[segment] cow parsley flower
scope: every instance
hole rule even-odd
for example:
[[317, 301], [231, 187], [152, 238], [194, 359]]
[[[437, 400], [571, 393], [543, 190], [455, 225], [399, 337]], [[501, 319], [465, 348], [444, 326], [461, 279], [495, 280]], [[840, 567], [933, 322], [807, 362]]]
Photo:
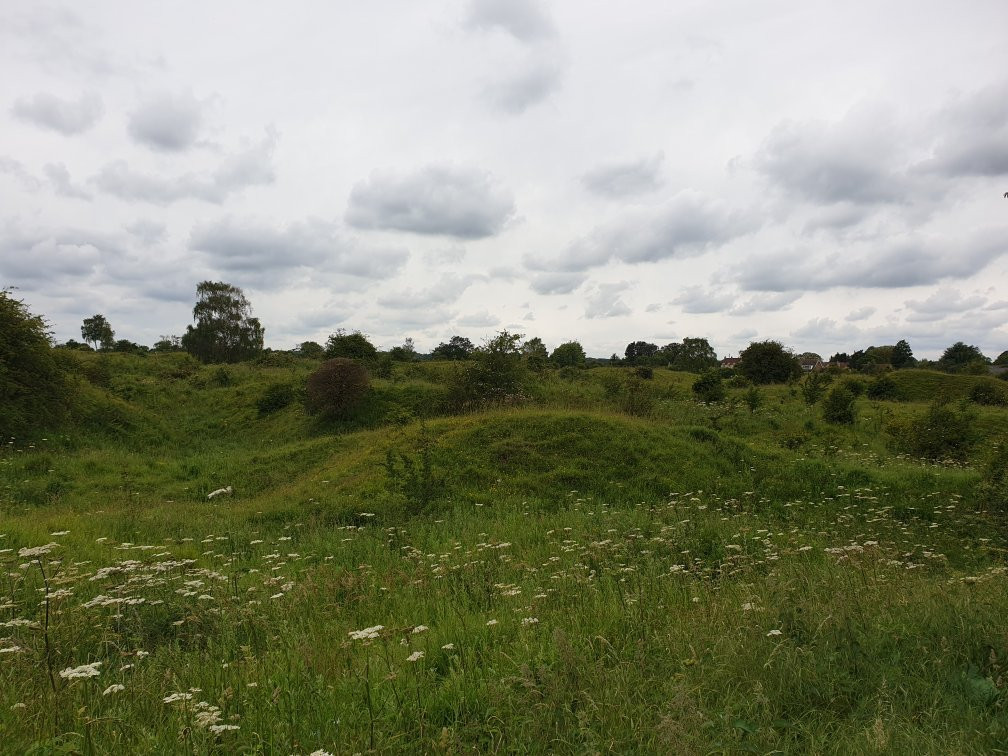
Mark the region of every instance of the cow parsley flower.
[[60, 677], [64, 679], [73, 679], [94, 677], [100, 674], [99, 666], [103, 663], [99, 661], [87, 664], [76, 667], [69, 667], [59, 672]]
[[371, 640], [376, 639], [380, 636], [380, 632], [384, 629], [384, 625], [376, 625], [361, 630], [351, 631], [348, 634], [351, 639], [358, 640]]
[[125, 690], [125, 686], [121, 684], [113, 684], [106, 688], [103, 692], [103, 696], [105, 696]]
[[409, 655], [406, 660], [411, 663], [416, 662], [425, 657], [425, 652], [418, 650]]

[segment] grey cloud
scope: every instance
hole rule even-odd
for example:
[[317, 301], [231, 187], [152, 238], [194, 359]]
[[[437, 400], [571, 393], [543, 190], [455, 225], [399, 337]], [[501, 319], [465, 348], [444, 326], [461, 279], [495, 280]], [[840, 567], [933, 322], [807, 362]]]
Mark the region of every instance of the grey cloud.
[[23, 282], [45, 282], [52, 283], [89, 276], [101, 270], [112, 270], [118, 262], [126, 256], [126, 251], [119, 240], [109, 235], [81, 229], [65, 228], [66, 229], [24, 231], [17, 228], [7, 228], [0, 236], [0, 279], [15, 284]]
[[165, 224], [145, 219], [140, 219], [125, 227], [128, 232], [142, 241], [147, 244], [151, 244], [161, 240], [164, 236], [165, 232], [167, 228]]
[[660, 303], [651, 303], [645, 307], [645, 312], [649, 313], [653, 313], [661, 311], [663, 309], [663, 305]]
[[537, 293], [544, 295], [557, 294], [568, 294], [579, 288], [587, 279], [586, 274], [576, 273], [542, 273], [533, 277], [530, 284], [532, 289]]
[[474, 280], [472, 276], [462, 277], [451, 275], [446, 275], [433, 285], [425, 289], [420, 290], [410, 289], [390, 293], [378, 298], [377, 303], [382, 306], [394, 309], [404, 309], [430, 307], [454, 303], [463, 292], [470, 287]]
[[709, 290], [704, 290], [699, 286], [691, 286], [683, 289], [677, 297], [673, 299], [673, 303], [681, 306], [683, 312], [696, 314], [720, 312], [729, 308], [734, 301], [734, 297], [728, 292], [716, 292]]
[[907, 316], [908, 321], [928, 322], [942, 319], [949, 315], [958, 314], [981, 307], [987, 303], [986, 297], [975, 295], [965, 297], [957, 290], [945, 287], [937, 290], [923, 300], [909, 300], [905, 302], [905, 306], [910, 312]]
[[91, 181], [101, 190], [127, 201], [142, 201], [163, 205], [186, 199], [196, 199], [219, 204], [232, 194], [250, 186], [271, 184], [275, 179], [273, 160], [277, 136], [274, 131], [268, 130], [263, 140], [225, 158], [213, 172], [201, 174], [188, 173], [173, 177], [136, 171], [123, 161], [117, 161], [106, 165]]
[[543, 4], [534, 0], [470, 0], [465, 23], [469, 29], [487, 30], [499, 29], [511, 35], [517, 40], [525, 43], [534, 42], [555, 36], [556, 29]]
[[983, 176], [990, 177], [1008, 174], [1008, 80], [956, 100], [939, 113], [938, 119], [942, 133], [933, 150], [932, 156], [917, 167], [924, 172], [935, 172], [945, 176]]
[[744, 290], [780, 292], [802, 290], [819, 291], [836, 287], [897, 288], [935, 283], [943, 279], [959, 279], [971, 276], [1008, 251], [1008, 229], [988, 228], [963, 241], [909, 239], [896, 242], [883, 249], [845, 257], [835, 254], [823, 257], [806, 253], [781, 253], [750, 258], [743, 263], [737, 275], [737, 280]]
[[307, 267], [365, 278], [382, 278], [396, 273], [409, 257], [406, 251], [361, 246], [355, 239], [345, 237], [335, 224], [313, 219], [278, 228], [251, 221], [236, 221], [230, 217], [215, 222], [198, 226], [190, 234], [189, 248], [204, 253], [212, 265], [222, 270], [249, 274], [276, 273]]
[[128, 131], [135, 141], [151, 149], [161, 152], [180, 152], [194, 145], [198, 137], [203, 116], [203, 105], [190, 93], [179, 94], [159, 93], [146, 100], [131, 115], [128, 127]]
[[802, 292], [783, 292], [772, 294], [766, 294], [750, 297], [746, 302], [740, 302], [730, 309], [729, 314], [737, 316], [749, 315], [759, 312], [768, 312], [786, 310], [802, 296]]
[[853, 311], [846, 316], [845, 320], [849, 322], [857, 322], [868, 318], [876, 312], [876, 307], [866, 306]]
[[531, 57], [510, 76], [493, 81], [485, 86], [484, 96], [496, 108], [512, 115], [518, 115], [546, 99], [562, 85], [563, 67], [561, 61], [555, 57], [553, 53], [539, 53]]
[[582, 184], [591, 192], [597, 195], [610, 198], [620, 198], [648, 193], [659, 189], [664, 183], [663, 171], [664, 153], [659, 153], [653, 156], [630, 162], [609, 164], [597, 167], [582, 176]]
[[856, 326], [840, 324], [830, 318], [823, 317], [810, 320], [804, 325], [792, 332], [792, 338], [803, 340], [809, 343], [818, 344], [823, 343], [831, 345], [842, 344], [849, 344], [857, 342], [862, 333]]
[[582, 271], [614, 260], [630, 264], [661, 261], [668, 258], [695, 255], [728, 242], [757, 228], [758, 224], [749, 214], [727, 208], [721, 203], [694, 192], [681, 192], [660, 208], [627, 212], [619, 221], [595, 229], [587, 236], [575, 242], [557, 258], [545, 261], [529, 257], [524, 258], [526, 266], [535, 270]]
[[622, 282], [617, 283], [605, 284], [598, 285], [594, 293], [588, 297], [586, 302], [585, 317], [589, 319], [598, 319], [616, 317], [631, 314], [631, 310], [619, 296], [624, 291], [629, 288], [629, 284]]
[[46, 175], [57, 194], [68, 197], [86, 200], [90, 200], [92, 195], [80, 187], [73, 184], [69, 172], [63, 163], [56, 163], [54, 164], [48, 164], [43, 168]]
[[836, 123], [812, 122], [786, 122], [777, 126], [766, 139], [754, 161], [756, 169], [791, 196], [813, 203], [829, 204], [845, 202], [860, 204], [908, 202], [912, 191], [920, 191], [920, 187], [911, 185], [898, 162], [901, 151], [895, 137], [897, 130], [892, 127], [886, 114], [859, 108]]
[[485, 238], [499, 233], [515, 212], [514, 200], [509, 192], [501, 186], [486, 172], [470, 167], [431, 165], [409, 174], [373, 173], [368, 180], [358, 183], [351, 192], [345, 216], [347, 222], [357, 228], [407, 231], [420, 234], [443, 235], [466, 239]]
[[[482, 311], [461, 317], [456, 320], [456, 324], [462, 327], [476, 327], [487, 328], [496, 326], [500, 323], [500, 319], [486, 311]], [[527, 315], [525, 319], [529, 319]]]
[[461, 246], [451, 246], [427, 252], [424, 256], [428, 263], [436, 265], [457, 264], [463, 261], [466, 256], [466, 249]]
[[38, 93], [29, 99], [20, 99], [16, 101], [11, 111], [13, 115], [20, 119], [46, 129], [52, 130], [67, 136], [83, 133], [92, 127], [104, 112], [102, 100], [98, 95], [91, 93], [84, 94], [76, 101], [65, 100], [48, 93]]
[[0, 173], [5, 173], [12, 176], [26, 189], [30, 191], [36, 191], [41, 188], [42, 183], [39, 179], [26, 169], [24, 165], [15, 159], [5, 156], [0, 156]]

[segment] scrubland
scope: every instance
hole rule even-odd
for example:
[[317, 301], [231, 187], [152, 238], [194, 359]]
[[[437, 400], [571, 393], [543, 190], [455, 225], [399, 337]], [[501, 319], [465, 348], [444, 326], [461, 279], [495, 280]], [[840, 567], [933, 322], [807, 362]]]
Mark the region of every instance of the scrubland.
[[149, 356], [81, 355], [81, 403], [68, 425], [38, 438], [8, 440], [0, 454], [0, 713], [1, 751], [15, 753], [309, 753], [530, 752], [571, 753], [995, 753], [1008, 751], [1008, 538], [1008, 512], [992, 461], [1008, 440], [1008, 408], [970, 407], [972, 443], [943, 459], [917, 459], [892, 435], [942, 390], [964, 397], [969, 379], [911, 370], [898, 373], [904, 401], [857, 400], [854, 425], [831, 425], [790, 386], [764, 387], [753, 409], [736, 387], [719, 404], [700, 404], [689, 389], [695, 376], [658, 369], [648, 381], [619, 368], [543, 372], [509, 405], [448, 411], [448, 363], [397, 364], [350, 421], [325, 422], [309, 417], [297, 401], [262, 413], [257, 404], [272, 383], [300, 386], [315, 363], [305, 360], [211, 368], [169, 353]]

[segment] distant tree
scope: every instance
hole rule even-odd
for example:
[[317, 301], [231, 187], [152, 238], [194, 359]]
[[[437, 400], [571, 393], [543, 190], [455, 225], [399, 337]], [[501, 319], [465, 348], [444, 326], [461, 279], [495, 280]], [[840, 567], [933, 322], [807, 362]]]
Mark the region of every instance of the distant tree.
[[702, 401], [708, 403], [718, 402], [725, 397], [726, 391], [718, 370], [708, 370], [701, 375], [692, 385], [692, 390], [698, 397]]
[[959, 341], [947, 348], [938, 362], [939, 367], [943, 370], [951, 372], [959, 372], [963, 371], [972, 364], [989, 364], [990, 360], [984, 356], [978, 347], [969, 345]]
[[629, 343], [625, 350], [625, 358], [628, 363], [633, 364], [640, 364], [645, 362], [657, 353], [658, 349], [657, 345], [643, 341], [637, 341]]
[[804, 352], [799, 355], [798, 358], [802, 363], [818, 363], [823, 361], [821, 356], [817, 353], [811, 352]]
[[754, 383], [759, 384], [782, 382], [801, 375], [802, 371], [798, 360], [793, 353], [786, 349], [778, 341], [772, 341], [754, 342], [741, 352], [737, 369]]
[[1008, 366], [1008, 349], [999, 355], [994, 361], [993, 364], [997, 366]]
[[853, 424], [856, 418], [855, 405], [855, 396], [845, 384], [838, 384], [830, 390], [823, 402], [823, 416], [827, 422], [835, 424]]
[[0, 424], [5, 440], [49, 426], [61, 418], [69, 406], [72, 385], [68, 380], [52, 347], [48, 325], [42, 317], [33, 315], [22, 301], [13, 298], [9, 289], [0, 289]]
[[891, 363], [894, 369], [901, 369], [914, 367], [916, 363], [911, 347], [906, 340], [900, 339], [893, 348]]
[[259, 321], [251, 315], [251, 305], [241, 289], [224, 282], [203, 281], [197, 287], [198, 298], [193, 310], [195, 326], [189, 325], [181, 342], [184, 349], [205, 363], [235, 362], [253, 357], [263, 349], [264, 330]]
[[672, 342], [661, 347], [658, 352], [658, 356], [664, 365], [671, 367], [678, 359], [683, 346], [681, 342]]
[[525, 341], [521, 348], [523, 354], [530, 369], [536, 372], [541, 372], [547, 366], [549, 355], [547, 348], [541, 338], [534, 337]]
[[874, 365], [874, 359], [863, 350], [857, 350], [850, 355], [848, 362], [850, 369], [857, 371], [862, 371]]
[[609, 363], [612, 365], [619, 365], [621, 362], [621, 358], [614, 352], [609, 359]]
[[94, 351], [90, 345], [72, 339], [68, 339], [65, 343], [57, 346], [59, 348], [71, 349], [74, 350], [90, 352]]
[[330, 419], [344, 419], [350, 417], [366, 395], [370, 386], [367, 370], [357, 361], [342, 357], [327, 360], [314, 372], [308, 378], [305, 389], [305, 408], [311, 414], [318, 414]]
[[378, 354], [377, 349], [360, 330], [348, 333], [343, 329], [339, 329], [329, 336], [325, 348], [324, 354], [327, 359], [343, 358], [360, 360], [366, 362], [375, 360]]
[[474, 402], [495, 402], [510, 401], [520, 395], [526, 375], [526, 367], [520, 345], [522, 335], [510, 333], [504, 329], [473, 352], [470, 366], [456, 373], [451, 390], [455, 401], [462, 404]]
[[452, 337], [447, 343], [443, 342], [436, 347], [432, 352], [432, 358], [442, 360], [467, 360], [473, 353], [475, 348], [472, 342], [467, 338], [457, 335]]
[[839, 352], [831, 356], [829, 360], [830, 363], [849, 363], [851, 358], [849, 354], [845, 352]]
[[873, 346], [869, 347], [866, 353], [871, 359], [874, 364], [880, 366], [890, 365], [892, 364], [895, 345], [882, 345], [880, 346]]
[[550, 356], [550, 360], [558, 367], [584, 367], [586, 356], [582, 345], [576, 341], [572, 341], [561, 344], [554, 350]]
[[182, 350], [181, 341], [181, 337], [174, 335], [161, 335], [152, 347], [152, 351], [157, 352], [176, 352]]
[[672, 367], [677, 370], [698, 373], [704, 372], [717, 366], [718, 362], [716, 353], [706, 338], [684, 338], [672, 363]]
[[323, 346], [314, 341], [305, 341], [298, 345], [295, 350], [299, 356], [312, 359], [322, 359], [325, 355], [325, 350]]
[[114, 344], [114, 332], [105, 316], [101, 314], [96, 314], [91, 317], [84, 319], [81, 328], [82, 338], [96, 349], [100, 346], [103, 349], [111, 349]]
[[112, 351], [123, 353], [144, 354], [150, 351], [148, 347], [130, 341], [126, 339], [116, 340], [112, 347]]
[[394, 347], [388, 352], [392, 360], [408, 362], [415, 360], [417, 355], [413, 339], [407, 336], [402, 345]]

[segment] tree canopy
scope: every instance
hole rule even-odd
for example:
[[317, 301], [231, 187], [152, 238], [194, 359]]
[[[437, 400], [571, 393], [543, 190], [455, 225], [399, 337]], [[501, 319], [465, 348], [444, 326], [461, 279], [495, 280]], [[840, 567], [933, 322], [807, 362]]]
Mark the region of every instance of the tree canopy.
[[456, 335], [451, 337], [449, 341], [440, 343], [432, 352], [433, 359], [448, 360], [467, 360], [473, 353], [475, 348], [472, 342], [467, 338]]
[[891, 360], [892, 366], [896, 369], [901, 369], [914, 367], [917, 362], [910, 346], [906, 340], [901, 339], [896, 344], [893, 349]]
[[571, 341], [560, 345], [554, 349], [550, 357], [551, 361], [559, 367], [583, 367], [585, 363], [586, 357], [585, 351], [580, 343], [576, 341]]
[[264, 341], [264, 330], [259, 321], [251, 315], [251, 305], [241, 289], [223, 282], [202, 281], [197, 287], [198, 298], [193, 310], [195, 326], [189, 325], [182, 339], [182, 345], [185, 350], [202, 361], [208, 363], [235, 362], [253, 357], [262, 350]]
[[329, 359], [340, 358], [355, 359], [367, 362], [375, 360], [378, 354], [377, 349], [364, 334], [359, 331], [348, 333], [343, 329], [339, 329], [334, 333], [330, 335], [325, 346], [325, 357]]
[[753, 342], [741, 353], [737, 369], [754, 383], [762, 384], [786, 381], [801, 374], [802, 370], [797, 358], [779, 342], [769, 340], [760, 342]]
[[991, 362], [976, 346], [968, 345], [960, 341], [948, 347], [938, 361], [938, 365], [941, 369], [954, 372], [962, 371], [972, 364], [986, 365]]
[[84, 341], [90, 343], [96, 350], [99, 346], [103, 349], [111, 349], [114, 345], [114, 332], [105, 316], [101, 314], [96, 314], [91, 317], [84, 319], [81, 328], [81, 334]]

